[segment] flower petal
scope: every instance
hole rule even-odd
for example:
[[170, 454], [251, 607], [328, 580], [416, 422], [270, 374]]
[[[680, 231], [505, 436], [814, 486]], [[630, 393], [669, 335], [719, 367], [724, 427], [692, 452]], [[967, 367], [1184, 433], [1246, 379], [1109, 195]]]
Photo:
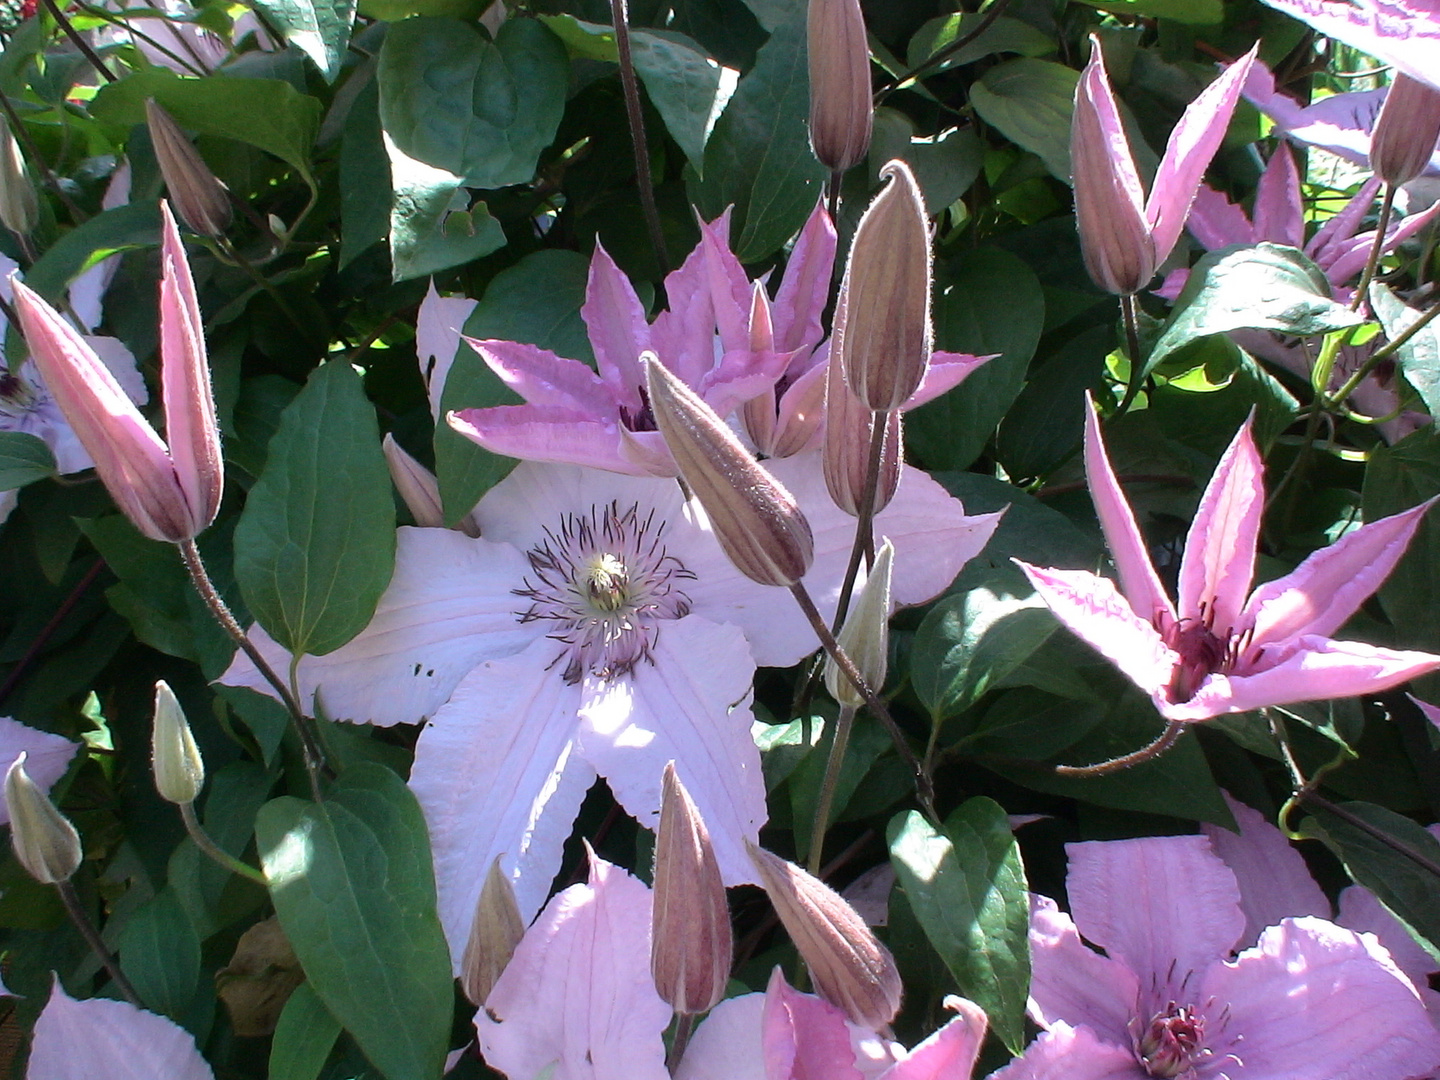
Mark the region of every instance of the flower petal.
[[1235, 875], [1218, 859], [1204, 836], [1166, 836], [1114, 841], [1066, 844], [1069, 861], [1067, 888], [1074, 922], [1086, 939], [1105, 949], [1111, 958], [1126, 964], [1139, 978], [1143, 996], [1137, 1015], [1146, 1016], [1164, 1007], [1166, 1000], [1183, 1001], [1181, 986], [1190, 973], [1202, 971], [1219, 957], [1231, 953], [1245, 927]]
[[597, 241], [590, 265], [585, 301], [580, 311], [586, 324], [600, 376], [609, 385], [614, 402], [638, 416], [643, 406], [641, 391], [644, 381], [639, 362], [640, 354], [650, 349], [650, 331], [643, 308], [629, 280]]
[[1413, 78], [1440, 89], [1440, 79], [1434, 63], [1436, 48], [1440, 41], [1440, 14], [1430, 0], [1367, 0], [1361, 3], [1334, 3], [1327, 0], [1264, 0], [1268, 5], [1306, 23], [1323, 34], [1351, 45], [1363, 52], [1397, 68]]
[[642, 882], [592, 854], [590, 881], [569, 887], [552, 899], [526, 935], [474, 1021], [485, 1062], [513, 1078], [547, 1077], [551, 1080], [669, 1080], [662, 1037], [672, 1012], [656, 993], [649, 973], [651, 892]]
[[1071, 916], [1058, 910], [1053, 899], [1032, 895], [1029, 937], [1032, 955], [1032, 976], [1028, 1012], [1041, 1027], [1053, 1029], [1064, 1024], [1081, 1024], [1118, 1045], [1128, 1045], [1129, 1026], [1137, 1011], [1140, 988], [1138, 975], [1118, 959], [1108, 958], [1083, 944]]
[[1395, 1080], [1430, 1073], [1440, 1059], [1440, 1035], [1430, 1023], [1418, 995], [1378, 944], [1319, 918], [1288, 919], [1264, 932], [1256, 947], [1245, 951], [1232, 963], [1214, 963], [1197, 988], [1199, 1001], [1212, 1000], [1228, 1014], [1222, 1039], [1210, 1039], [1210, 1048], [1219, 1058], [1228, 1052], [1243, 1063], [1245, 1076], [1284, 1077], [1288, 1080]]
[[492, 452], [524, 460], [565, 464], [585, 464], [595, 468], [635, 475], [648, 475], [624, 453], [622, 429], [612, 420], [597, 420], [589, 410], [584, 412], [556, 406], [511, 405], [461, 410], [449, 413], [447, 420], [453, 429]]
[[[1440, 969], [1440, 965], [1368, 888], [1352, 884], [1341, 891], [1338, 901], [1337, 924], [1356, 933], [1372, 934], [1397, 966], [1411, 981], [1426, 1002], [1433, 1021], [1440, 1022], [1440, 1013], [1433, 1008], [1439, 997], [1429, 986], [1429, 977]], [[1433, 835], [1436, 830], [1432, 825], [1429, 829]]]
[[955, 1017], [917, 1046], [903, 1059], [881, 1075], [880, 1080], [969, 1080], [986, 1033], [987, 1019], [983, 1010], [968, 1000], [952, 996], [945, 999], [944, 1006], [958, 1013]]
[[767, 995], [756, 992], [728, 999], [716, 1006], [696, 1029], [676, 1072], [674, 1080], [768, 1080], [760, 1036]]
[[551, 351], [524, 343], [501, 340], [479, 340], [464, 336], [463, 341], [476, 352], [502, 381], [531, 405], [558, 406], [576, 410], [602, 421], [613, 421], [615, 416], [607, 385], [594, 370], [584, 363], [559, 356]]
[[[1187, 221], [1187, 228], [1194, 238], [1208, 251], [1234, 244], [1255, 244], [1255, 229], [1241, 206], [1230, 201], [1226, 196], [1203, 183], [1198, 190]], [[1178, 274], [1188, 275], [1188, 271], [1177, 271], [1167, 277], [1165, 282], [1166, 298], [1174, 300], [1181, 288], [1172, 286], [1171, 279]], [[1184, 281], [1183, 277], [1178, 279], [1182, 288]]]
[[720, 870], [727, 886], [755, 881], [755, 871], [745, 850], [745, 841], [758, 843], [758, 829], [767, 817], [759, 754], [750, 733], [753, 719], [748, 700], [754, 665], [741, 629], [692, 616], [661, 625], [650, 663], [638, 665], [630, 677], [603, 682], [585, 679], [578, 740], [581, 754], [607, 780], [618, 801], [647, 829], [658, 825], [661, 777], [665, 764], [671, 760], [710, 832]]
[[811, 356], [816, 362], [791, 382], [780, 397], [771, 457], [787, 457], [818, 446], [825, 405], [826, 379], [828, 371], [828, 344], [821, 347]]
[[1299, 176], [1292, 150], [1282, 141], [1277, 146], [1261, 178], [1255, 195], [1253, 242], [1270, 242], [1302, 249], [1305, 245], [1304, 219]]
[[1253, 578], [1260, 524], [1264, 506], [1263, 464], [1252, 434], [1253, 418], [1246, 421], [1225, 452], [1205, 490], [1188, 533], [1179, 575], [1177, 608], [1181, 620], [1196, 620], [1214, 628], [1215, 634], [1223, 639], [1242, 628], [1242, 615]]
[[200, 1054], [191, 1035], [167, 1018], [138, 1008], [126, 1002], [104, 998], [74, 1000], [66, 994], [57, 977], [47, 1005], [36, 1021], [26, 1080], [94, 1080], [97, 1076], [112, 1080], [213, 1080], [214, 1074]]
[[[77, 744], [61, 736], [38, 730], [8, 717], [0, 717], [0, 771], [7, 771], [21, 753], [26, 753], [25, 771], [36, 785], [47, 791], [63, 776], [78, 748]], [[0, 824], [8, 824], [8, 808], [0, 801]]]
[[459, 346], [462, 329], [478, 302], [462, 297], [442, 297], [436, 290], [432, 279], [429, 284], [426, 295], [419, 308], [416, 327], [416, 350], [421, 372], [428, 388], [432, 416], [438, 420], [441, 397], [445, 382]]
[[1103, 1042], [1090, 1029], [1059, 1023], [1031, 1043], [1022, 1056], [990, 1076], [989, 1080], [1149, 1080], [1149, 1074], [1129, 1049]]
[[839, 1008], [813, 995], [800, 992], [790, 987], [778, 966], [774, 971], [766, 991], [761, 1036], [767, 1076], [772, 1080], [860, 1080], [861, 1075], [855, 1065], [855, 1055], [845, 1015]]
[[[1367, 215], [1374, 209], [1376, 197], [1382, 185], [1378, 177], [1373, 176], [1366, 180], [1341, 210], [1322, 225], [1305, 249], [1315, 262], [1328, 272], [1335, 262], [1341, 245], [1353, 240]], [[1365, 250], [1368, 258], [1368, 244]]]
[[[714, 314], [714, 327], [725, 351], [746, 349], [749, 337], [748, 320], [751, 298], [751, 285], [740, 262], [729, 247], [732, 212], [728, 209], [712, 222], [700, 223], [701, 239], [697, 249], [702, 255], [702, 267]], [[667, 277], [667, 297], [671, 295], [670, 281]]]
[[837, 245], [836, 229], [822, 201], [818, 203], [796, 239], [772, 308], [776, 350], [782, 352], [818, 346], [825, 336], [822, 316], [829, 299]]
[[906, 412], [936, 398], [957, 386], [976, 370], [998, 354], [979, 356], [969, 354], [934, 350], [931, 355], [930, 362], [919, 386], [902, 407]]
[[[447, 701], [463, 677], [482, 660], [514, 654], [543, 633], [543, 627], [521, 624], [517, 618], [525, 603], [511, 592], [522, 584], [529, 564], [513, 547], [447, 530], [404, 527], [398, 530], [395, 572], [370, 624], [352, 641], [325, 656], [304, 656], [297, 667], [301, 701], [307, 705], [314, 699], [328, 718], [383, 725], [419, 722]], [[243, 653], [239, 653], [219, 682], [248, 687], [273, 696], [273, 690]], [[281, 674], [288, 669], [289, 655], [257, 626], [249, 634], [270, 665]]]

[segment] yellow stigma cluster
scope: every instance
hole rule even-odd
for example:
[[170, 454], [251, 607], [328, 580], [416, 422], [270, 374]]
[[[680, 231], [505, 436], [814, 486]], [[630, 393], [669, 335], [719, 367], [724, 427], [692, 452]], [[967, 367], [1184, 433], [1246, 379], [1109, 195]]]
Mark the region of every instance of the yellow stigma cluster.
[[603, 612], [614, 613], [627, 603], [629, 588], [629, 575], [625, 565], [616, 555], [606, 552], [598, 552], [591, 556], [582, 567], [576, 583], [582, 587], [585, 596], [594, 607]]

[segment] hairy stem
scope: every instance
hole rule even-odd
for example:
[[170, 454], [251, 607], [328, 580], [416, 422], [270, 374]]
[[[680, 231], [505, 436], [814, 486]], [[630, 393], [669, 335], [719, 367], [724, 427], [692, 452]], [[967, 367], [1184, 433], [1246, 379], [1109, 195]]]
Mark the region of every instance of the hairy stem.
[[1388, 225], [1396, 192], [1395, 186], [1387, 183], [1384, 190], [1375, 236], [1362, 276], [1349, 305], [1351, 311], [1359, 311], [1365, 300], [1369, 286], [1375, 276], [1385, 243]]
[[883, 411], [874, 411], [871, 418], [871, 435], [868, 451], [865, 481], [859, 505], [854, 539], [832, 626], [832, 633], [838, 633], [843, 623], [851, 601], [861, 559], [872, 561], [874, 548], [873, 529], [874, 510], [879, 484], [879, 477], [889, 414]]
[[104, 942], [98, 930], [85, 911], [70, 880], [56, 882], [55, 886], [70, 919], [101, 963], [126, 1001], [138, 1008], [145, 1008], [133, 986]]
[[695, 1018], [693, 1014], [679, 1013], [676, 1018], [674, 1033], [666, 1061], [667, 1070], [673, 1075], [682, 1061], [693, 1031]]
[[1130, 364], [1130, 373], [1124, 395], [1116, 411], [1109, 419], [1113, 421], [1126, 413], [1132, 405], [1144, 383], [1145, 365], [1142, 358], [1139, 339], [1137, 310], [1133, 294], [1125, 294], [1120, 297], [1122, 320], [1125, 330], [1128, 356]]
[[1054, 771], [1059, 776], [1085, 778], [1112, 774], [1157, 758], [1175, 744], [1188, 727], [1184, 722], [1170, 721], [1160, 736], [1143, 748], [1111, 760], [1086, 766], [1057, 766]]
[[807, 868], [812, 875], [818, 876], [820, 872], [824, 841], [856, 712], [854, 706], [842, 705], [837, 720], [816, 807], [810, 842], [810, 850]]
[[670, 269], [670, 260], [656, 204], [642, 110], [628, 31], [627, 0], [610, 0], [612, 19], [616, 41], [622, 87], [634, 155], [641, 206], [652, 244], [663, 271]]

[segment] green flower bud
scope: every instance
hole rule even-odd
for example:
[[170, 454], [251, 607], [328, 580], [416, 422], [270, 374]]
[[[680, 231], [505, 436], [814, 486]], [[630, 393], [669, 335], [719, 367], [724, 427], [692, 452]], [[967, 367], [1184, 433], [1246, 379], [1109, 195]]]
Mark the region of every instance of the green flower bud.
[[5, 775], [4, 793], [12, 830], [12, 845], [18, 861], [31, 876], [43, 884], [54, 884], [69, 880], [78, 868], [82, 857], [80, 839], [73, 825], [58, 811], [44, 791], [31, 779], [23, 767], [28, 754], [21, 752]]
[[155, 689], [152, 735], [152, 769], [157, 791], [166, 800], [179, 805], [193, 803], [203, 789], [205, 776], [204, 764], [183, 710], [167, 683], [158, 680]]

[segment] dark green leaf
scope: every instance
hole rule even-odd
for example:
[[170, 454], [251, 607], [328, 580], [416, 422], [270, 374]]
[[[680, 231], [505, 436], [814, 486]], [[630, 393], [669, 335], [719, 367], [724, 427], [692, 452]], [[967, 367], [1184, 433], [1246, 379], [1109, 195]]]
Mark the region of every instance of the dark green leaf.
[[[825, 721], [827, 733], [789, 776], [789, 787], [792, 817], [797, 824], [795, 835], [797, 858], [802, 861], [808, 859], [812, 825], [815, 820], [819, 794], [831, 750], [834, 721]], [[876, 723], [859, 718], [853, 728], [835, 790], [827, 827], [846, 819], [845, 809], [878, 758], [894, 745], [888, 733]]]
[[122, 967], [146, 1007], [183, 1023], [194, 997], [200, 974], [200, 943], [183, 906], [173, 891], [164, 888], [136, 911], [126, 923], [120, 936], [119, 953]]
[[286, 42], [299, 48], [313, 61], [327, 82], [333, 82], [338, 74], [347, 49], [356, 8], [354, 0], [255, 0], [255, 7], [265, 15], [269, 24], [279, 30]]
[[[932, 71], [939, 72], [970, 63], [996, 53], [1012, 53], [1033, 57], [1043, 56], [1057, 51], [1055, 40], [1043, 31], [1019, 19], [1001, 16], [994, 19], [981, 34], [950, 55]], [[910, 67], [918, 67], [936, 53], [950, 46], [956, 41], [973, 33], [986, 16], [978, 13], [953, 13], [930, 20], [911, 38], [907, 51], [907, 62]]]
[[1073, 69], [1057, 63], [1022, 56], [1000, 64], [988, 70], [971, 88], [971, 101], [980, 116], [1018, 145], [1038, 155], [1055, 178], [1068, 183], [1070, 176], [1069, 145], [1071, 116], [1078, 73]]
[[269, 1080], [316, 1080], [342, 1029], [340, 1023], [332, 1016], [309, 983], [303, 981], [291, 994], [285, 1005], [274, 1034], [269, 1059]]
[[963, 503], [968, 513], [987, 513], [1005, 508], [1006, 512], [985, 550], [976, 558], [993, 566], [1008, 567], [1012, 556], [1038, 565], [1057, 567], [1084, 567], [1097, 565], [1102, 552], [1098, 538], [1082, 531], [1064, 515], [1017, 488], [993, 477], [967, 472], [942, 472], [933, 477]]
[[321, 805], [285, 796], [262, 807], [257, 823], [260, 850], [278, 916], [314, 990], [330, 1015], [350, 1032], [370, 1060], [390, 1080], [433, 1080], [441, 1074], [451, 1022], [452, 988], [449, 951], [435, 911], [435, 885], [425, 822], [412, 793], [398, 776], [381, 766], [362, 764], [346, 770]]
[[[339, 266], [342, 270], [357, 256], [372, 245], [386, 239], [390, 231], [392, 202], [390, 169], [378, 112], [379, 94], [377, 82], [371, 77], [357, 95], [347, 114], [341, 143], [339, 173], [342, 242]], [[352, 78], [362, 77], [358, 71]]]
[[1008, 474], [1013, 478], [1041, 476], [1056, 467], [1080, 445], [1083, 427], [1086, 391], [1096, 389], [1103, 381], [1106, 358], [1114, 346], [1115, 334], [1111, 326], [1097, 326], [1067, 340], [1033, 376], [1002, 421], [997, 435], [996, 454]]
[[433, 274], [471, 261], [501, 248], [507, 241], [503, 230], [482, 201], [471, 204], [457, 177], [403, 156], [393, 144], [389, 145], [392, 200], [389, 225], [393, 278], [396, 282]]
[[1224, 15], [1222, 0], [1080, 0], [1088, 5], [1102, 10], [1139, 18], [1161, 18], [1189, 24], [1210, 25], [1220, 23]]
[[923, 194], [927, 210], [932, 215], [938, 214], [957, 200], [971, 187], [983, 164], [986, 151], [985, 144], [973, 128], [953, 128], [932, 138], [917, 138], [915, 126], [906, 115], [894, 109], [880, 107], [875, 113], [869, 160], [876, 167], [894, 158], [904, 159], [911, 167]]
[[107, 256], [121, 251], [158, 245], [160, 221], [158, 207], [153, 201], [136, 202], [101, 212], [67, 233], [44, 253], [25, 274], [25, 283], [54, 304], [63, 299], [66, 288], [81, 273]]
[[[1413, 386], [1432, 415], [1440, 415], [1440, 333], [1433, 322], [1419, 330], [1395, 352], [1396, 359], [1407, 381]], [[1370, 287], [1371, 303], [1389, 339], [1394, 340], [1421, 317], [1421, 313], [1405, 304], [1386, 286], [1377, 282]]]
[[932, 944], [953, 975], [962, 994], [984, 1007], [994, 1031], [1014, 1054], [1022, 1051], [1025, 1039], [1025, 1011], [1030, 979], [1030, 962], [1028, 944], [1029, 908], [1025, 870], [1004, 809], [988, 798], [972, 798], [947, 817], [943, 830], [937, 830], [920, 814], [912, 810], [891, 820], [887, 833], [891, 860], [910, 906]]
[[24, 432], [4, 431], [0, 433], [0, 491], [12, 490], [54, 475], [56, 466], [55, 459], [48, 446], [36, 436]]
[[324, 654], [340, 647], [367, 625], [393, 571], [395, 546], [394, 507], [373, 408], [365, 398], [360, 377], [348, 363], [337, 361], [320, 366], [284, 414], [271, 444], [265, 470], [252, 489], [235, 532], [235, 576], [250, 611], [275, 640], [292, 653]]

